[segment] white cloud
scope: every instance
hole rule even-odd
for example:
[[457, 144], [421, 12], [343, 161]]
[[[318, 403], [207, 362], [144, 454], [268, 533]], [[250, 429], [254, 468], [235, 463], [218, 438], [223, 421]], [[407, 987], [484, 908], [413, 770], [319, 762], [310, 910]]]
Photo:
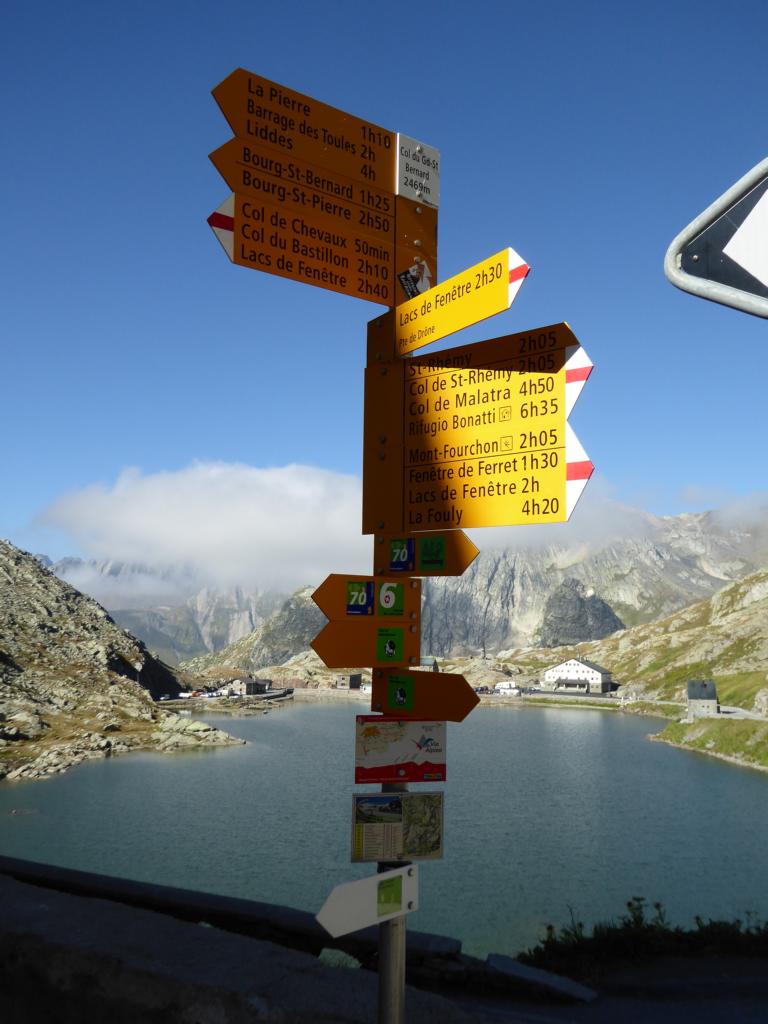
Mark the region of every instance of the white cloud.
[[592, 476], [568, 522], [474, 530], [466, 530], [475, 543], [484, 550], [546, 548], [553, 547], [573, 549], [600, 548], [614, 541], [632, 537], [641, 537], [651, 533], [657, 520], [652, 514], [621, 503], [614, 496], [614, 490], [603, 477]]
[[238, 464], [200, 462], [180, 470], [143, 475], [138, 469], [125, 469], [113, 485], [94, 485], [58, 498], [40, 517], [43, 523], [65, 531], [91, 558], [118, 560], [159, 569], [174, 567], [206, 584], [289, 591], [308, 583], [319, 584], [328, 572], [370, 572], [371, 538], [361, 537], [361, 486], [358, 478], [300, 464], [264, 469]]

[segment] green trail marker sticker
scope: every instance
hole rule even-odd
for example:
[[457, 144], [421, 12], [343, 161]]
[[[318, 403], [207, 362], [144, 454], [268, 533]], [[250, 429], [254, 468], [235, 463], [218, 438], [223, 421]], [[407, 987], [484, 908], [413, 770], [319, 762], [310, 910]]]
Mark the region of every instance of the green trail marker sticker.
[[377, 889], [377, 916], [393, 914], [403, 910], [402, 880], [402, 876], [398, 876], [389, 878], [379, 882]]
[[376, 636], [376, 657], [379, 662], [383, 661], [402, 662], [404, 654], [404, 628], [378, 628]]
[[414, 680], [412, 676], [391, 675], [387, 682], [387, 698], [388, 708], [395, 712], [399, 709], [406, 710], [412, 710], [414, 705]]
[[378, 614], [385, 616], [390, 616], [403, 617], [404, 613], [405, 588], [403, 583], [384, 582], [378, 585]]
[[425, 570], [440, 570], [446, 568], [446, 545], [444, 536], [429, 537], [424, 537], [420, 539], [419, 550], [419, 568]]

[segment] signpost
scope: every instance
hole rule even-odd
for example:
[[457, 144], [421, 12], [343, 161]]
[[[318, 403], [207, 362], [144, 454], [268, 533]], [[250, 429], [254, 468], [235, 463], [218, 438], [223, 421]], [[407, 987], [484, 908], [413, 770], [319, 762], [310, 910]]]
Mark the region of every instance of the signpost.
[[694, 295], [762, 317], [768, 317], [768, 158], [757, 165], [728, 190], [680, 233], [672, 242], [665, 256], [664, 268], [667, 278], [677, 287]]
[[[368, 324], [363, 477], [363, 532], [375, 534], [372, 576], [330, 575], [312, 596], [329, 620], [311, 645], [329, 668], [372, 668], [371, 714], [356, 718], [355, 782], [381, 784], [382, 792], [353, 795], [352, 861], [379, 861], [379, 875], [335, 887], [316, 919], [334, 936], [379, 923], [379, 1024], [404, 1024], [405, 915], [418, 907], [417, 868], [392, 862], [443, 856], [443, 793], [408, 791], [408, 783], [446, 780], [445, 721], [461, 722], [480, 700], [462, 675], [414, 671], [420, 660], [421, 576], [461, 575], [479, 551], [458, 527], [565, 521], [594, 468], [566, 420], [593, 366], [566, 323], [404, 360], [405, 355], [509, 308], [530, 268], [511, 247], [437, 284], [437, 210], [440, 194], [440, 152], [406, 135], [395, 133], [239, 68], [212, 91], [235, 136], [209, 156], [233, 192], [207, 220], [232, 263], [388, 306], [390, 311]], [[722, 250], [768, 291], [768, 260], [759, 243], [768, 219], [763, 199], [767, 186], [739, 208], [747, 211]]]
[[406, 718], [460, 722], [464, 719], [481, 700], [461, 674], [421, 672], [409, 672], [379, 668], [373, 670], [371, 709], [388, 715]]
[[566, 323], [367, 369], [366, 374], [363, 491], [363, 532], [435, 529], [439, 527], [479, 527], [567, 521], [593, 467], [566, 421], [593, 365]]
[[331, 892], [316, 917], [319, 924], [334, 938], [374, 925], [380, 924], [419, 909], [418, 880], [418, 865], [409, 865], [336, 886]]

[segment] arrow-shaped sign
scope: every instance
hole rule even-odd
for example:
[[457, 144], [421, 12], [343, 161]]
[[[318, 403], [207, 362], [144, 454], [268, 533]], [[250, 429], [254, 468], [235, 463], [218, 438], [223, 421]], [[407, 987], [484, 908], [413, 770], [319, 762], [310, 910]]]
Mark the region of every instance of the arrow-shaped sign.
[[292, 214], [279, 206], [255, 201], [248, 196], [232, 195], [208, 218], [208, 223], [232, 262], [241, 266], [375, 302], [391, 303], [395, 294], [393, 280], [395, 273], [394, 246], [351, 229], [338, 229], [326, 216], [312, 213]]
[[[370, 533], [513, 525], [567, 521], [593, 467], [566, 421], [593, 365], [566, 323], [556, 325], [396, 362], [371, 366], [366, 372], [363, 490], [363, 533]], [[568, 486], [577, 479], [579, 488]]]
[[[369, 344], [376, 344], [378, 338], [386, 358], [404, 355], [508, 309], [514, 300], [530, 268], [513, 249], [507, 248], [470, 268], [402, 304], [369, 325]], [[392, 344], [394, 338], [394, 352], [386, 352]]]
[[362, 184], [326, 170], [321, 177], [314, 166], [293, 156], [280, 157], [241, 138], [233, 138], [210, 154], [209, 158], [233, 192], [259, 203], [265, 202], [299, 214], [325, 215], [331, 229], [336, 226], [346, 232], [353, 230], [392, 244], [395, 240], [395, 197], [389, 192], [368, 184]]
[[385, 580], [368, 577], [331, 574], [311, 596], [330, 621], [312, 641], [312, 647], [328, 667], [335, 668], [355, 666], [391, 665], [413, 665], [419, 662], [420, 634], [421, 581], [417, 579], [403, 580]]
[[768, 159], [762, 161], [737, 182], [680, 233], [672, 242], [665, 256], [664, 269], [666, 276], [676, 287], [700, 297], [726, 305], [757, 316], [768, 317]]
[[461, 722], [479, 702], [479, 698], [463, 675], [427, 672], [407, 672], [395, 670], [374, 669], [372, 676], [372, 689], [371, 710], [403, 718], [426, 719]]
[[337, 886], [332, 890], [316, 917], [319, 924], [333, 937], [345, 935], [414, 911], [419, 908], [418, 887], [418, 866], [413, 864]]
[[395, 194], [396, 134], [240, 68], [234, 71], [211, 91], [235, 135], [273, 152], [276, 158], [285, 160], [295, 157], [367, 184], [373, 184]]
[[344, 620], [348, 618], [373, 617], [380, 620], [381, 626], [404, 620], [411, 624], [420, 622], [421, 594], [421, 583], [419, 579], [403, 580], [383, 580], [368, 576], [353, 576], [331, 573], [322, 584], [312, 593], [312, 599], [329, 620]]
[[398, 666], [418, 665], [420, 658], [419, 622], [384, 625], [382, 619], [362, 618], [356, 621], [352, 619], [346, 621], [336, 620], [329, 622], [313, 640], [311, 646], [328, 668], [340, 668], [393, 665]]
[[479, 549], [460, 529], [451, 531], [408, 534], [376, 534], [374, 541], [374, 560], [376, 575], [382, 575], [403, 572], [419, 576], [461, 576], [479, 554]]

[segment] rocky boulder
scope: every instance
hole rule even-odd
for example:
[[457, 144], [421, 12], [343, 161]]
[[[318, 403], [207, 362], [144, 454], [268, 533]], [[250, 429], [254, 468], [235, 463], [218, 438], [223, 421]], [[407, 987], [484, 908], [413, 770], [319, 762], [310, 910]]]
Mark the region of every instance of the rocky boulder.
[[574, 578], [566, 578], [547, 600], [539, 636], [539, 647], [552, 647], [602, 639], [624, 628], [624, 624], [618, 617], [608, 603], [586, 588], [582, 582]]

